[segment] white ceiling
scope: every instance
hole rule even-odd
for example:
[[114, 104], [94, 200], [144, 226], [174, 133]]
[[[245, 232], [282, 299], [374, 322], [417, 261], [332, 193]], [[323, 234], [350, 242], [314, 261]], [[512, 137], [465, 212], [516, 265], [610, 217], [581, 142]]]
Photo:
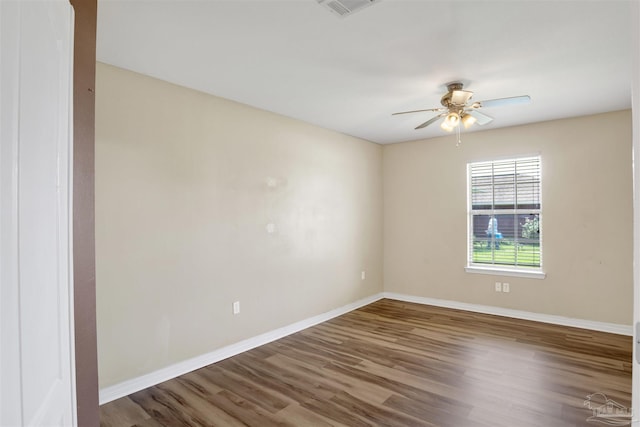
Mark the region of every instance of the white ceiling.
[[432, 117], [434, 113], [391, 116], [393, 112], [440, 106], [440, 97], [446, 92], [445, 83], [459, 80], [481, 100], [529, 94], [533, 101], [528, 105], [488, 108], [481, 110], [496, 119], [489, 125], [474, 128], [479, 130], [631, 108], [631, 36], [630, 0], [584, 1], [384, 0], [346, 17], [337, 17], [313, 0], [132, 0], [98, 0], [98, 60], [110, 64], [379, 143], [390, 143], [427, 138], [447, 134], [436, 124], [417, 131], [412, 128]]

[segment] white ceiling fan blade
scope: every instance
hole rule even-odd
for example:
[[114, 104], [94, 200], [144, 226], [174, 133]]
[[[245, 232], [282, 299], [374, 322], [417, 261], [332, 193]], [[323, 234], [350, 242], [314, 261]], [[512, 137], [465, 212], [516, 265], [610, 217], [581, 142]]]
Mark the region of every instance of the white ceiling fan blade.
[[473, 96], [473, 92], [461, 90], [453, 90], [451, 96], [451, 104], [462, 106], [466, 104], [469, 99]]
[[493, 118], [482, 113], [474, 109], [471, 109], [467, 111], [467, 113], [476, 119], [476, 123], [480, 125], [484, 125], [489, 123], [494, 120], [493, 119]]
[[522, 95], [524, 96], [519, 96], [504, 98], [488, 100], [476, 102], [475, 101], [474, 106], [478, 103], [478, 107], [485, 107], [485, 108], [501, 106], [509, 106], [529, 103], [531, 100], [530, 96], [526, 95]]
[[422, 112], [435, 112], [447, 110], [444, 108], [433, 108], [431, 109], [427, 109], [417, 110], [407, 111], [392, 113], [392, 115], [396, 115], [413, 113]]
[[446, 114], [444, 113], [443, 113], [434, 117], [418, 126], [414, 129], [416, 130], [424, 128], [435, 122]]

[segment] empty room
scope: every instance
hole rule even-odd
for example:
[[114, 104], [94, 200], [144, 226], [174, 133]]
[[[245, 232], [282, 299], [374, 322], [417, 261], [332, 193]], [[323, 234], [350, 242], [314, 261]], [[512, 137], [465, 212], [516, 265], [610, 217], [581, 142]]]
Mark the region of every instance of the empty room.
[[95, 100], [95, 231], [97, 348], [101, 426], [568, 426], [631, 425], [634, 304], [634, 119], [632, 95], [637, 7], [632, 1], [410, 1], [406, 0], [170, 1], [98, 0]]

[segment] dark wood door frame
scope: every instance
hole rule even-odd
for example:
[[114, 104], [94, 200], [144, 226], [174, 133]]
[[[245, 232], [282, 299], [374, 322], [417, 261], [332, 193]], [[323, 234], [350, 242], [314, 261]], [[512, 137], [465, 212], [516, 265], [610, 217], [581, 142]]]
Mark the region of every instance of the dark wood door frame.
[[74, 138], [73, 143], [73, 247], [75, 345], [77, 420], [79, 426], [88, 427], [99, 426], [98, 373], [97, 362], [95, 262], [94, 189], [95, 117], [95, 87], [97, 0], [69, 0], [75, 11], [73, 90], [73, 106], [74, 110], [73, 125]]

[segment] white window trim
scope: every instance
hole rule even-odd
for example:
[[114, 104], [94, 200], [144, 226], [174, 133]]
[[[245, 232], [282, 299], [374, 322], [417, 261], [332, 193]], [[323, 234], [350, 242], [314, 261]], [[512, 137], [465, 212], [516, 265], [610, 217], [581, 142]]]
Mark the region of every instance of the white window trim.
[[[469, 192], [470, 173], [469, 164], [473, 163], [488, 162], [494, 162], [531, 157], [541, 157], [541, 153], [531, 153], [533, 154], [519, 156], [515, 157], [511, 156], [500, 157], [492, 159], [471, 161], [467, 163], [467, 244], [467, 256], [466, 265], [464, 268], [466, 273], [527, 278], [539, 279], [542, 280], [546, 278], [546, 274], [543, 270], [543, 260], [541, 254], [540, 264], [539, 268], [535, 268], [530, 270], [516, 267], [503, 266], [492, 264], [474, 264], [469, 262], [472, 250], [469, 245], [469, 227], [471, 227], [470, 219], [471, 203]], [[543, 235], [541, 235], [540, 244], [542, 248], [542, 239]], [[536, 211], [542, 215], [542, 209]]]
[[494, 267], [488, 267], [482, 266], [470, 265], [464, 268], [467, 273], [491, 275], [502, 276], [519, 277], [523, 278], [546, 279], [546, 273], [541, 270], [533, 270], [529, 271], [521, 269], [516, 270], [514, 269]]

